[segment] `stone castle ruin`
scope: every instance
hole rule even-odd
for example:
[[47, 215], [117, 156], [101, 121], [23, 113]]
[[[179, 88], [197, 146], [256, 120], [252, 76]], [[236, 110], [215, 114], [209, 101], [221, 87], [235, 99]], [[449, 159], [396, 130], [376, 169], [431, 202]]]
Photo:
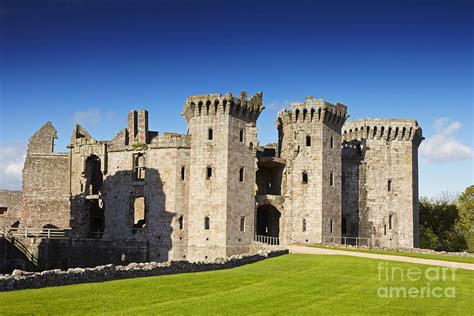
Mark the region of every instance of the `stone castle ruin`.
[[[422, 131], [415, 120], [395, 119], [363, 119], [347, 122], [347, 107], [339, 103], [333, 104], [310, 97], [279, 112], [275, 123], [278, 133], [278, 143], [261, 146], [258, 141], [256, 123], [263, 108], [261, 92], [249, 97], [243, 91], [238, 98], [229, 93], [190, 96], [186, 101], [182, 114], [188, 126], [188, 134], [164, 133], [149, 130], [147, 110], [129, 111], [128, 125], [111, 140], [96, 140], [80, 125], [74, 127], [68, 153], [55, 153], [53, 148], [57, 133], [49, 121], [30, 138], [23, 173], [22, 192], [0, 191], [0, 226], [4, 226], [4, 240], [22, 239], [22, 244], [42, 267], [60, 267], [90, 265], [114, 262], [182, 260], [214, 260], [248, 252], [257, 244], [283, 245], [320, 243], [325, 242], [369, 244], [391, 247], [416, 247], [418, 243], [418, 147], [422, 139]], [[29, 235], [27, 229], [41, 231], [40, 235]], [[20, 231], [25, 236], [7, 237]], [[63, 238], [50, 238], [58, 234]]]

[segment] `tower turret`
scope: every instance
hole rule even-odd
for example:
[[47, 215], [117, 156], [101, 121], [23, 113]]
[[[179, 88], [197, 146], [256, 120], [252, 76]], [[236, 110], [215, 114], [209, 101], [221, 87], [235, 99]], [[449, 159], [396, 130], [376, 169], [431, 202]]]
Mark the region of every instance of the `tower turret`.
[[341, 191], [341, 128], [348, 116], [347, 107], [339, 103], [332, 104], [320, 99], [307, 98], [303, 103], [292, 103], [289, 110], [280, 111], [276, 124], [279, 134], [279, 152], [282, 158], [286, 160], [285, 176], [286, 180], [284, 187], [286, 188], [284, 210], [284, 232], [283, 237], [286, 243], [313, 243], [322, 242], [324, 237], [340, 237]]
[[209, 260], [230, 255], [247, 252], [254, 235], [254, 213], [255, 155], [254, 148], [257, 143], [256, 130], [256, 122], [262, 110], [262, 94], [258, 93], [250, 98], [243, 91], [238, 98], [229, 93], [224, 95], [214, 94], [191, 96], [187, 100], [182, 114], [186, 120], [191, 138], [189, 204], [188, 259], [193, 260]]

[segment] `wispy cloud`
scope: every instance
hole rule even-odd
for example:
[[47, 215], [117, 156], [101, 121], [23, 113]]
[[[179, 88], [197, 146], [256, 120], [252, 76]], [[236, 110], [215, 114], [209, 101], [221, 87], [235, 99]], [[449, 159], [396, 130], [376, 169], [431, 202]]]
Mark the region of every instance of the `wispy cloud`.
[[26, 153], [26, 144], [20, 143], [0, 143], [0, 189], [21, 190], [22, 171]]
[[285, 108], [288, 108], [290, 103], [294, 102], [286, 99], [282, 101], [274, 100], [269, 103], [265, 104], [265, 107], [270, 110], [274, 110], [278, 111]]
[[92, 108], [85, 111], [79, 111], [74, 113], [73, 118], [74, 123], [86, 126], [95, 126], [103, 121], [113, 120], [115, 117], [115, 112], [110, 111], [104, 112], [96, 108]]
[[436, 132], [433, 136], [429, 137], [424, 141], [422, 143], [420, 147], [420, 155], [426, 162], [441, 162], [461, 160], [466, 160], [474, 158], [474, 152], [473, 148], [463, 144], [456, 134], [463, 125], [458, 121], [451, 120], [445, 117], [442, 117], [436, 121], [434, 125]]

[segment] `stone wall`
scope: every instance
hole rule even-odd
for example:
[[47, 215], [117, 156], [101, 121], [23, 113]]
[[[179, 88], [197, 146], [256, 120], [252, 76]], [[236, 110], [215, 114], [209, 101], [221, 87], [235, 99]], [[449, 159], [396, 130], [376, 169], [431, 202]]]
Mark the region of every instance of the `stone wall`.
[[14, 225], [20, 221], [21, 215], [21, 201], [22, 191], [0, 190], [0, 227], [10, 227]]
[[98, 266], [94, 268], [74, 268], [64, 271], [57, 269], [35, 273], [16, 270], [10, 275], [0, 276], [0, 291], [6, 291], [33, 288], [37, 288], [85, 283], [100, 282], [131, 278], [164, 275], [182, 273], [196, 272], [226, 269], [256, 262], [269, 258], [287, 254], [289, 250], [275, 250], [273, 251], [262, 251], [256, 254], [240, 255], [233, 256], [226, 259], [217, 259], [212, 262], [197, 262], [175, 261], [160, 263], [153, 262], [139, 263], [132, 263], [126, 266], [109, 264], [104, 266]]
[[[421, 130], [416, 121], [399, 119], [362, 119], [347, 123], [344, 127], [344, 145], [347, 154], [344, 158], [348, 165], [344, 167], [348, 172], [346, 176], [348, 194], [357, 194], [348, 185], [354, 181], [350, 177], [354, 172], [354, 160], [350, 156], [350, 152], [360, 155], [359, 176], [359, 224], [359, 237], [377, 238], [383, 246], [392, 247], [415, 247], [418, 242], [418, 191], [417, 150], [422, 139]], [[351, 213], [354, 217], [355, 209]]]
[[279, 130], [282, 158], [286, 160], [285, 178], [287, 183], [283, 182], [283, 190], [285, 197], [283, 220], [283, 228], [282, 241], [287, 244], [298, 243], [313, 243], [322, 241], [323, 236], [340, 236], [341, 188], [340, 178], [341, 162], [340, 136], [341, 128], [347, 117], [347, 108], [340, 104], [333, 105], [322, 100], [309, 97], [302, 103], [292, 103], [289, 111], [280, 111], [277, 126]]

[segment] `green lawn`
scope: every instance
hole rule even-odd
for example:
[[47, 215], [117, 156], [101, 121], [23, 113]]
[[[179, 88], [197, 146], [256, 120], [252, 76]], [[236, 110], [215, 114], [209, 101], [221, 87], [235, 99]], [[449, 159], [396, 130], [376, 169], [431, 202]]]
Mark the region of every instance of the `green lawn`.
[[458, 262], [465, 263], [474, 263], [474, 257], [462, 257], [446, 255], [428, 254], [423, 254], [407, 252], [402, 252], [387, 250], [380, 250], [366, 249], [352, 248], [338, 247], [316, 246], [312, 247], [340, 250], [356, 252], [361, 252], [379, 254], [402, 256], [419, 258], [432, 259], [446, 261]]
[[257, 314], [313, 314], [319, 312], [333, 313], [410, 314], [418, 313], [441, 314], [471, 314], [474, 310], [474, 271], [457, 269], [453, 282], [449, 273], [447, 282], [430, 281], [430, 288], [441, 287], [454, 287], [456, 298], [382, 298], [377, 295], [377, 289], [389, 286], [400, 286], [421, 288], [427, 284], [427, 279], [416, 281], [400, 281], [400, 273], [394, 282], [386, 281], [384, 272], [380, 282], [378, 266], [382, 263], [383, 272], [386, 268], [397, 267], [406, 270], [411, 267], [423, 272], [433, 267], [344, 256], [302, 255], [291, 254], [228, 270], [123, 280], [109, 282], [0, 293], [0, 314], [28, 313], [41, 314], [85, 314], [89, 313], [142, 314], [232, 314], [236, 315]]

